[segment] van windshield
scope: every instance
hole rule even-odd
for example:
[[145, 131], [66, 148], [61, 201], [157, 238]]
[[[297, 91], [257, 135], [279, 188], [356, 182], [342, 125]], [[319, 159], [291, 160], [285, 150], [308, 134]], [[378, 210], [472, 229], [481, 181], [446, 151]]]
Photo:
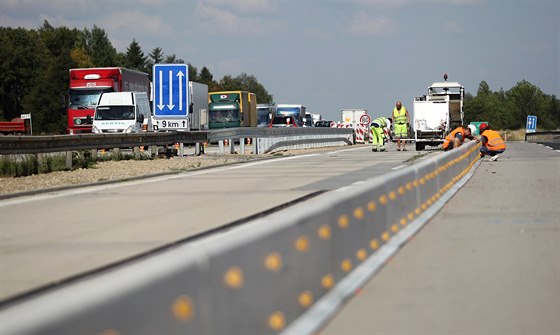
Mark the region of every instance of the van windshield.
[[101, 106], [96, 109], [95, 114], [95, 120], [135, 120], [134, 106]]

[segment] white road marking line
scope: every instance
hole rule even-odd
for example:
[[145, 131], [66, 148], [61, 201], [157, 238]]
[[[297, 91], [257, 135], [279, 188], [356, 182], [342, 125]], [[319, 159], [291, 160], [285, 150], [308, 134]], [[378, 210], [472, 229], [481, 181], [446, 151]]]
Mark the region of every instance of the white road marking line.
[[390, 170], [396, 170], [406, 167], [406, 165], [400, 165], [398, 166], [394, 167]]

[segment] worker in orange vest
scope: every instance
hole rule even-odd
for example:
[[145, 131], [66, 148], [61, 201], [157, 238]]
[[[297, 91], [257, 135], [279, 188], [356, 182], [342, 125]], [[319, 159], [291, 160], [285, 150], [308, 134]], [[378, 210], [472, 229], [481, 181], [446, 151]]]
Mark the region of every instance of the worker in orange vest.
[[482, 142], [482, 146], [480, 150], [482, 159], [486, 155], [491, 156], [491, 161], [495, 161], [499, 158], [499, 154], [503, 153], [505, 151], [506, 147], [505, 141], [503, 140], [497, 131], [491, 130], [487, 124], [484, 123], [480, 125], [480, 141]]
[[475, 127], [470, 125], [468, 126], [464, 126], [458, 127], [449, 133], [445, 138], [443, 143], [443, 147], [444, 151], [447, 151], [458, 147], [464, 143], [465, 139], [473, 139], [472, 132], [472, 128]]

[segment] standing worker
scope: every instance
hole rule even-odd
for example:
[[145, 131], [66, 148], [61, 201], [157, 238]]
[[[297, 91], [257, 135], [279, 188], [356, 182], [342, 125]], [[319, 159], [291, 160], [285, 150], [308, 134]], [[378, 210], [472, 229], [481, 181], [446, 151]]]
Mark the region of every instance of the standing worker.
[[449, 133], [445, 138], [443, 143], [443, 147], [444, 151], [447, 151], [458, 147], [463, 144], [466, 138], [473, 140], [472, 131], [474, 127], [472, 124], [468, 126], [462, 126], [458, 127]]
[[409, 115], [406, 109], [402, 104], [401, 101], [397, 101], [396, 106], [393, 111], [392, 118], [394, 121], [394, 128], [395, 136], [397, 139], [397, 151], [406, 151], [405, 144], [406, 146], [406, 140], [404, 139], [408, 137], [408, 125], [410, 124], [410, 120]]
[[391, 118], [379, 117], [374, 120], [371, 124], [371, 128], [373, 137], [373, 146], [372, 151], [376, 152], [376, 151], [380, 150], [381, 151], [385, 151], [385, 145], [384, 147], [385, 139], [385, 135], [390, 136], [390, 130], [389, 132], [390, 126], [392, 121]]
[[482, 159], [486, 155], [491, 156], [491, 161], [495, 161], [498, 160], [500, 154], [504, 152], [506, 148], [505, 141], [501, 137], [497, 131], [491, 130], [487, 124], [484, 123], [480, 125], [480, 134], [481, 132], [480, 141], [482, 142], [482, 146], [480, 150]]

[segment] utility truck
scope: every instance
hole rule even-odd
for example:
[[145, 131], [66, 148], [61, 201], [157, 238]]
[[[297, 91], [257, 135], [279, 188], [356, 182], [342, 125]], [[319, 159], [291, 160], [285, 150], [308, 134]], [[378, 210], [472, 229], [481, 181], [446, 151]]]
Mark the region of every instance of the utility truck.
[[150, 82], [147, 73], [137, 71], [119, 67], [109, 67], [105, 68], [82, 68], [69, 70], [69, 83], [67, 117], [67, 134], [92, 133], [92, 126], [91, 121], [94, 115], [94, 111], [101, 94], [107, 92], [145, 92], [150, 98]]
[[415, 97], [413, 104], [413, 117], [414, 135], [416, 150], [420, 151], [425, 149], [426, 145], [432, 146], [436, 146], [443, 143], [446, 136], [455, 128], [462, 125], [464, 116], [463, 109], [464, 87], [457, 82], [448, 82], [446, 73], [444, 76], [444, 82], [434, 82], [428, 89], [428, 94], [419, 97]]
[[306, 106], [299, 104], [278, 104], [276, 110], [276, 115], [289, 116], [293, 116], [297, 123], [298, 127], [303, 127], [304, 123], [304, 120], [306, 112]]
[[257, 127], [257, 101], [255, 93], [243, 91], [223, 91], [219, 92], [208, 92], [209, 116], [209, 129], [239, 127]]

